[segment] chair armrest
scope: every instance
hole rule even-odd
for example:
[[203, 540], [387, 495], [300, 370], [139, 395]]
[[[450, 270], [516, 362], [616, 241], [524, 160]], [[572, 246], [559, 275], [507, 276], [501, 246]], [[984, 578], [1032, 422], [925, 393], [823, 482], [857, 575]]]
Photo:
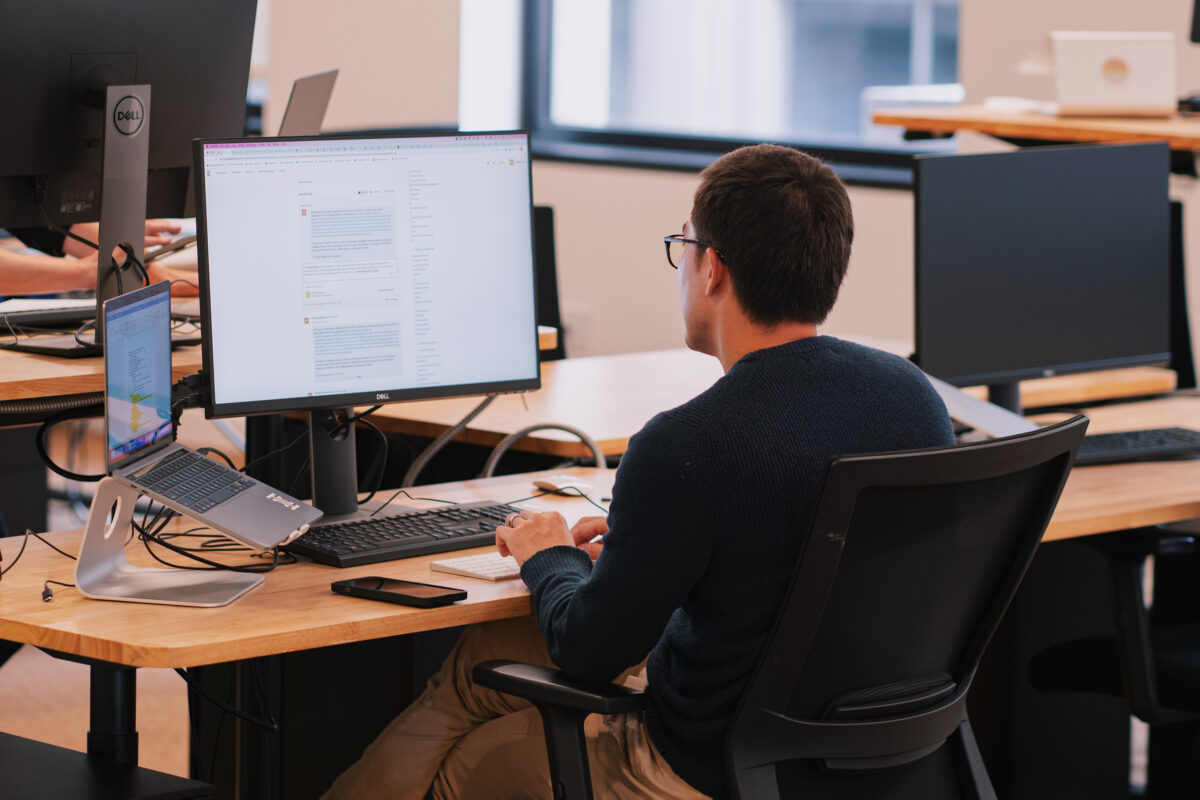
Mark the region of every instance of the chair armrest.
[[645, 706], [643, 693], [619, 685], [573, 679], [557, 669], [506, 660], [494, 660], [476, 664], [473, 670], [474, 681], [483, 686], [525, 698], [536, 704], [547, 704], [580, 710], [588, 713], [611, 714], [640, 712]]

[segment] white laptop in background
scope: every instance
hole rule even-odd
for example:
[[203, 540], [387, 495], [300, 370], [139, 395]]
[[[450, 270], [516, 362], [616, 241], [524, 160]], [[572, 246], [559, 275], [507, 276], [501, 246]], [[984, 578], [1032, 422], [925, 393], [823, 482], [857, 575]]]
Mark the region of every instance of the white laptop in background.
[[289, 100], [280, 125], [278, 136], [299, 136], [320, 134], [323, 121], [338, 73], [337, 69], [298, 78], [294, 83]]
[[1173, 34], [1156, 32], [1054, 31], [1051, 36], [1053, 50], [1058, 109], [1059, 116], [1171, 116], [1177, 109], [1175, 47]]

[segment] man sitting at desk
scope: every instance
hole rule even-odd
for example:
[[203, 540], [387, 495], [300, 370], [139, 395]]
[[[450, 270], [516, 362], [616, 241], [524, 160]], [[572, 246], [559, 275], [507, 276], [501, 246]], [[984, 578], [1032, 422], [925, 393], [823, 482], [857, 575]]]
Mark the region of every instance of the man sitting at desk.
[[816, 329], [832, 307], [848, 264], [853, 228], [849, 197], [833, 170], [806, 154], [770, 144], [734, 150], [704, 170], [683, 234], [668, 237], [668, 258], [678, 275], [687, 346], [720, 359], [726, 375], [694, 400], [655, 417], [631, 441], [617, 473], [609, 517], [584, 519], [570, 531], [560, 514], [525, 512], [497, 531], [499, 547], [521, 563], [537, 621], [527, 618], [471, 626], [423, 693], [334, 784], [329, 797], [422, 798], [430, 785], [436, 798], [549, 797], [550, 787], [539, 713], [525, 701], [476, 686], [470, 677], [473, 664], [498, 657], [551, 665], [582, 679], [646, 681], [646, 713], [587, 719], [589, 762], [597, 797], [694, 798], [721, 794], [725, 784], [722, 755], [726, 728], [773, 622], [812, 520], [828, 460], [835, 455], [921, 448], [954, 442], [946, 409], [922, 374], [904, 359], [822, 335]]

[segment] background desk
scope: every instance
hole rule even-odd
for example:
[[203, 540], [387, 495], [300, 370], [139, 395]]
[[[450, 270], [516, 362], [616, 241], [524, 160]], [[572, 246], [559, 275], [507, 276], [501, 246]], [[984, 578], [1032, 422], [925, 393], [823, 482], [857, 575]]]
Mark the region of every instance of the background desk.
[[1200, 117], [1152, 119], [1097, 117], [1059, 117], [1045, 114], [1007, 112], [979, 106], [943, 106], [935, 107], [877, 111], [872, 118], [876, 124], [901, 126], [908, 130], [947, 135], [963, 130], [974, 131], [1009, 140], [1042, 140], [1064, 142], [1112, 142], [1167, 141], [1173, 151], [1200, 151]]
[[[710, 387], [723, 374], [718, 360], [683, 348], [545, 362], [542, 366], [542, 389], [522, 395], [501, 395], [458, 436], [456, 440], [491, 447], [511, 433], [534, 423], [555, 422], [577, 427], [597, 440], [606, 455], [620, 455], [627, 449], [629, 438], [657, 413], [681, 405]], [[1175, 387], [1174, 373], [1166, 369], [1144, 367], [1056, 377], [1021, 382], [1022, 398], [1027, 407], [1086, 404], [1116, 397], [1134, 397], [1166, 393]], [[455, 424], [480, 402], [476, 397], [385, 405], [371, 417], [385, 431], [434, 438]], [[561, 457], [590, 459], [590, 450], [576, 438], [562, 431], [535, 431], [513, 447]], [[901, 341], [853, 337], [859, 342], [904, 355], [912, 349]]]

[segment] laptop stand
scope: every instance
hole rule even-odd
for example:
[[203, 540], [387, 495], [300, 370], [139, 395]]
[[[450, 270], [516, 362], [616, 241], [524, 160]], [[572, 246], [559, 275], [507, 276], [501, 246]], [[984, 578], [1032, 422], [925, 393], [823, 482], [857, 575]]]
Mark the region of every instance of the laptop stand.
[[[264, 581], [263, 575], [233, 572], [136, 567], [127, 560], [124, 549], [132, 530], [131, 524], [140, 492], [106, 476], [99, 483], [92, 502], [75, 572], [76, 585], [85, 596], [95, 599], [206, 607], [226, 605]], [[113, 510], [112, 522], [108, 522], [109, 510]]]

